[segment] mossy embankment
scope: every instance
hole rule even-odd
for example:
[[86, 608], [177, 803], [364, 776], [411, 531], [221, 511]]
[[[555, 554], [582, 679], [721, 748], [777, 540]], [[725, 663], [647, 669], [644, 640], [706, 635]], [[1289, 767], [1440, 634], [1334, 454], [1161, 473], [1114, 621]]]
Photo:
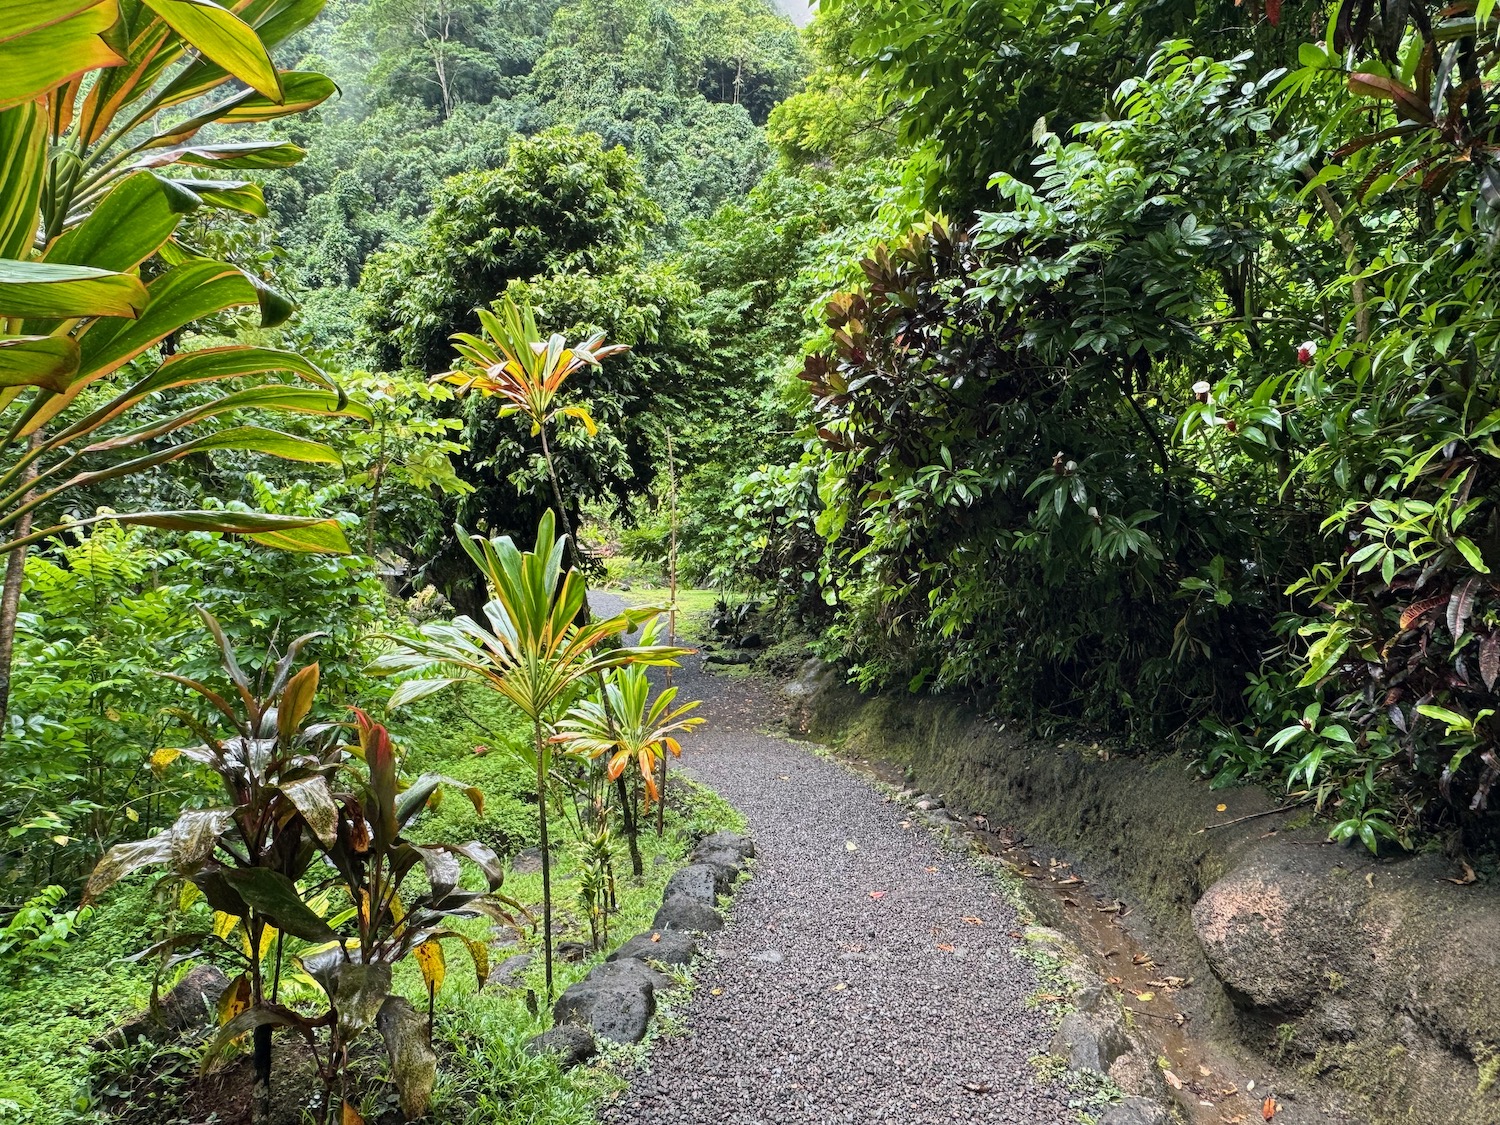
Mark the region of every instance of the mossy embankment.
[[1125, 923], [1174, 973], [1195, 981], [1178, 1000], [1198, 1033], [1277, 1071], [1289, 1085], [1348, 1103], [1357, 1119], [1376, 1125], [1493, 1125], [1500, 1117], [1500, 1093], [1494, 1080], [1500, 1036], [1500, 888], [1482, 881], [1459, 885], [1464, 868], [1437, 852], [1373, 857], [1361, 849], [1329, 844], [1307, 809], [1280, 809], [1270, 794], [1253, 786], [1213, 792], [1184, 755], [1126, 755], [1087, 741], [1038, 741], [949, 699], [858, 695], [826, 667], [810, 667], [791, 687], [793, 730], [847, 754], [899, 766], [914, 785], [1025, 839], [1034, 851], [1070, 860], [1095, 894], [1127, 903]]

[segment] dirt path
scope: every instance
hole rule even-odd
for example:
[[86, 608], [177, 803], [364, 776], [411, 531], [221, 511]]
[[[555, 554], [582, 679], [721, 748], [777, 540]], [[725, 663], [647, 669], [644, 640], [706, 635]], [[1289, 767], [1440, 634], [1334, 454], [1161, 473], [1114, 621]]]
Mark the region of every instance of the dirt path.
[[[837, 1122], [963, 1123], [1049, 1125], [1077, 1120], [1063, 1091], [1038, 1081], [1030, 1058], [1045, 1052], [1052, 1033], [1047, 1018], [1024, 1005], [1038, 985], [1028, 964], [1016, 957], [1018, 920], [987, 873], [941, 848], [928, 831], [866, 782], [797, 743], [760, 733], [773, 724], [780, 708], [760, 684], [705, 675], [694, 662], [677, 675], [682, 699], [701, 698], [707, 723], [687, 744], [682, 767], [729, 799], [747, 818], [759, 852], [753, 879], [736, 894], [727, 931], [717, 936], [685, 1011], [686, 1033], [660, 1039], [651, 1050], [647, 1068], [602, 1116], [615, 1125], [825, 1125]], [[612, 612], [620, 600], [596, 594], [598, 609]]]

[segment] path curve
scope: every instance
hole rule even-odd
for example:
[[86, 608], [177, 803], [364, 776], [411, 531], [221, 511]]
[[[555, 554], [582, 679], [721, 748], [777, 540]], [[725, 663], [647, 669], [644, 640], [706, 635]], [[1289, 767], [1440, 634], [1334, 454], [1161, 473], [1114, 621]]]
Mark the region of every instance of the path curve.
[[[735, 895], [727, 930], [715, 937], [685, 1009], [685, 1032], [657, 1040], [629, 1089], [600, 1114], [609, 1125], [825, 1125], [887, 1121], [904, 1125], [1060, 1125], [1077, 1121], [1063, 1090], [1038, 1080], [1031, 1058], [1046, 1052], [1052, 1033], [1048, 1018], [1023, 1003], [1038, 985], [1030, 966], [1016, 956], [1019, 922], [990, 877], [966, 860], [944, 850], [926, 829], [864, 781], [802, 744], [764, 734], [781, 710], [766, 688], [754, 682], [707, 675], [693, 658], [676, 676], [682, 699], [704, 699], [700, 713], [709, 721], [686, 742], [682, 768], [733, 803], [746, 817], [758, 851], [753, 878]], [[624, 604], [617, 596], [595, 594], [596, 609], [611, 614]]]

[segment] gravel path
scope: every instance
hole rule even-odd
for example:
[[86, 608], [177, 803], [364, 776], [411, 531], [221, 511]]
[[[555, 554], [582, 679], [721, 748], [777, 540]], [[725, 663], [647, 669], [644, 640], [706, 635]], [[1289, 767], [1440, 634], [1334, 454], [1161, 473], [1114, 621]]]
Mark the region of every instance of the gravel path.
[[[1030, 1058], [1045, 1051], [1052, 1035], [1048, 1019], [1023, 1005], [1037, 984], [1029, 966], [1014, 956], [1018, 920], [983, 872], [940, 847], [927, 830], [863, 781], [799, 744], [760, 733], [781, 710], [762, 685], [703, 674], [696, 662], [676, 675], [681, 699], [702, 698], [706, 725], [689, 738], [683, 759], [684, 770], [719, 792], [745, 814], [758, 850], [753, 878], [735, 896], [729, 927], [715, 939], [686, 1010], [686, 1033], [656, 1041], [647, 1068], [601, 1117], [613, 1125], [826, 1125], [837, 1122], [968, 1123], [991, 1125], [1047, 1125], [1076, 1121], [1063, 1090], [1038, 1082]], [[622, 602], [608, 595], [595, 595], [597, 609], [612, 613]]]

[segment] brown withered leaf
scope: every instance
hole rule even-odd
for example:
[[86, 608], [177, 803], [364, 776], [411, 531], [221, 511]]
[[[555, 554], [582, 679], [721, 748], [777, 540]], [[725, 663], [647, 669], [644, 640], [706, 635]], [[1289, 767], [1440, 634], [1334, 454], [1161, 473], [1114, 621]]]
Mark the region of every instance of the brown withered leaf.
[[1172, 1070], [1168, 1069], [1163, 1071], [1163, 1077], [1167, 1084], [1175, 1090], [1181, 1090], [1183, 1087], [1183, 1082]]
[[1467, 861], [1461, 859], [1460, 862], [1464, 873], [1462, 877], [1448, 877], [1447, 881], [1456, 885], [1462, 886], [1471, 884], [1475, 882], [1477, 878], [1475, 871]]
[[1265, 1121], [1271, 1121], [1274, 1117], [1279, 1107], [1273, 1097], [1267, 1097], [1262, 1104], [1262, 1116]]

